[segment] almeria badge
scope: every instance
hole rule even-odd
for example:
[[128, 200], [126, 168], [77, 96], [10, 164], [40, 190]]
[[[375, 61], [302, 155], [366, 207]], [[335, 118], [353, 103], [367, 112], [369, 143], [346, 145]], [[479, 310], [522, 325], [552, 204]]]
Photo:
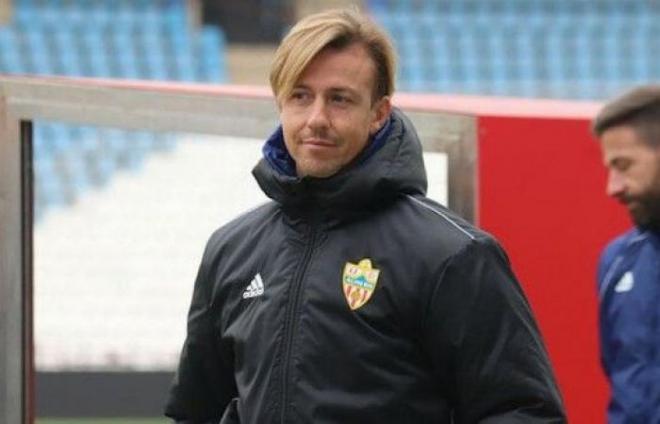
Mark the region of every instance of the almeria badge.
[[356, 310], [368, 302], [372, 295], [376, 287], [380, 271], [372, 267], [371, 259], [363, 259], [357, 264], [348, 262], [345, 264], [342, 281], [344, 294], [349, 306], [352, 310]]

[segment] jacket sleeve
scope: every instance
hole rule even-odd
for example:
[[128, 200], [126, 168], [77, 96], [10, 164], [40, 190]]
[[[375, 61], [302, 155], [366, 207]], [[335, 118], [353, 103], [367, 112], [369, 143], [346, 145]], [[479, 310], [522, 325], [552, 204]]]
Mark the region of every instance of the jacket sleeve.
[[599, 302], [598, 309], [599, 343], [600, 359], [602, 368], [608, 379], [611, 377], [611, 361], [608, 354], [610, 351], [608, 341], [608, 333], [607, 316], [603, 313], [604, 301], [608, 283], [611, 279], [610, 268], [613, 262], [614, 254], [613, 244], [611, 243], [602, 252], [598, 262], [596, 278], [597, 284], [597, 293]]
[[453, 407], [454, 424], [478, 423], [490, 424], [503, 423], [565, 423], [566, 419], [559, 391], [540, 334], [522, 290], [512, 272], [505, 254], [492, 239], [477, 239], [471, 241], [459, 252], [448, 259], [443, 265], [440, 277], [431, 291], [423, 324], [424, 341], [428, 349], [440, 386]]
[[222, 351], [219, 345], [219, 336], [214, 329], [213, 320], [219, 311], [214, 311], [211, 299], [212, 282], [209, 271], [212, 260], [209, 247], [207, 248], [195, 282], [191, 305], [188, 313], [187, 332], [178, 367], [165, 408], [165, 415], [173, 419], [176, 423], [197, 424], [218, 423], [226, 407], [237, 392], [233, 373], [232, 360], [227, 353]]

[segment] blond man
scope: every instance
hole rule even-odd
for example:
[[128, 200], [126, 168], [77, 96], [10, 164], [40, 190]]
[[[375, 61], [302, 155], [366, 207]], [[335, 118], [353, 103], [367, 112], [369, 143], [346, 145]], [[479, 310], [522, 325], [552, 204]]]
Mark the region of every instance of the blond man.
[[271, 202], [244, 215], [215, 232], [208, 243], [197, 279], [188, 320], [188, 333], [166, 414], [179, 422], [248, 423], [558, 423], [566, 421], [547, 355], [528, 305], [501, 247], [490, 237], [425, 197], [426, 183], [421, 146], [411, 122], [390, 104], [394, 88], [395, 62], [393, 48], [386, 34], [359, 12], [348, 10], [334, 10], [306, 17], [291, 29], [276, 53], [270, 79], [282, 124], [265, 143], [264, 156], [252, 172]]

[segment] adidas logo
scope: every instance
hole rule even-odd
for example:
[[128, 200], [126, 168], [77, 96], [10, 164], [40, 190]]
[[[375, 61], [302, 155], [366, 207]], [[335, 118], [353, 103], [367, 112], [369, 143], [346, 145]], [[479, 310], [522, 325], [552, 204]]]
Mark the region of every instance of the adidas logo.
[[257, 273], [248, 286], [244, 292], [242, 296], [244, 299], [251, 298], [263, 295], [264, 289], [263, 281], [259, 273]]

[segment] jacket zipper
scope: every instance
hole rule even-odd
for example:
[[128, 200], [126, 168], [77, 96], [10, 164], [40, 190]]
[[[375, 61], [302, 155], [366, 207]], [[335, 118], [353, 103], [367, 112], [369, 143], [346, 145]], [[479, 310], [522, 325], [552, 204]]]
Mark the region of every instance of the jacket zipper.
[[302, 289], [302, 282], [309, 264], [315, 243], [316, 233], [316, 229], [314, 223], [310, 223], [308, 242], [294, 280], [292, 288], [292, 294], [289, 298], [286, 320], [285, 319], [283, 361], [281, 379], [281, 423], [285, 424], [285, 419], [287, 414], [289, 367], [290, 367], [291, 353], [296, 324]]

